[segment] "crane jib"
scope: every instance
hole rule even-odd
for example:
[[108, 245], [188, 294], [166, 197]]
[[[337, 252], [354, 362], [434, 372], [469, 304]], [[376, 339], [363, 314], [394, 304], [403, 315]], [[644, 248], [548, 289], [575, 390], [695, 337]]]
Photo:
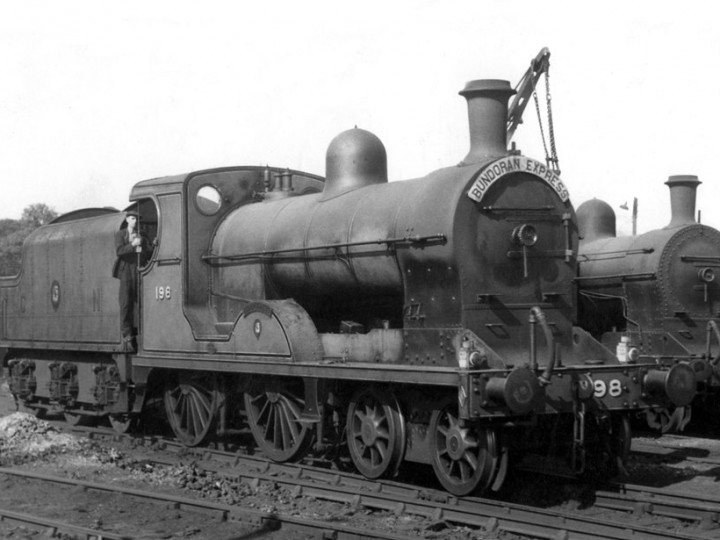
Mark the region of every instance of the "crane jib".
[[534, 175], [551, 186], [563, 202], [567, 202], [569, 195], [567, 188], [554, 171], [538, 161], [522, 156], [508, 156], [492, 163], [485, 168], [476, 179], [468, 192], [468, 197], [477, 202], [481, 201], [490, 187], [501, 178], [512, 173], [526, 173]]

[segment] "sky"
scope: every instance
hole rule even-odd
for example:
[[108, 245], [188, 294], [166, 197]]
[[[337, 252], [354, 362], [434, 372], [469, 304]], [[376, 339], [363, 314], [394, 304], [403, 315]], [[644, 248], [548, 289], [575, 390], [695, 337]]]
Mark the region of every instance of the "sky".
[[[466, 102], [458, 93], [470, 79], [507, 79], [514, 87], [542, 47], [550, 48], [550, 84], [556, 144], [562, 176], [575, 206], [596, 196], [615, 208], [620, 233], [631, 231], [631, 213], [619, 207], [638, 198], [638, 232], [664, 226], [670, 221], [667, 177], [681, 173], [699, 176], [698, 205], [704, 223], [720, 228], [720, 216], [712, 207], [720, 198], [720, 185], [713, 151], [720, 147], [717, 123], [720, 118], [720, 37], [712, 1], [605, 1], [601, 2], [465, 0], [265, 1], [158, 1], [4, 0], [0, 5], [0, 168], [3, 190], [0, 218], [18, 219], [26, 206], [43, 202], [61, 213], [87, 207], [126, 207], [131, 186], [145, 179], [222, 166], [271, 164], [324, 175], [326, 148], [336, 134], [356, 126], [374, 132], [386, 145], [390, 181], [419, 177], [462, 160], [469, 146]], [[545, 155], [532, 102], [514, 139], [522, 153], [543, 162]], [[545, 109], [543, 83], [538, 94]]]

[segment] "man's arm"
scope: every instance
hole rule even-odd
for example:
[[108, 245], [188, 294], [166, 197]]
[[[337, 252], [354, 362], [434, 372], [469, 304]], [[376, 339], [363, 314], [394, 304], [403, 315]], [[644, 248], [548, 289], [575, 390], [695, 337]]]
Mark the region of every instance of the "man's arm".
[[121, 229], [115, 233], [114, 240], [115, 238], [116, 255], [118, 256], [135, 253], [135, 248], [130, 243], [126, 241], [126, 231]]

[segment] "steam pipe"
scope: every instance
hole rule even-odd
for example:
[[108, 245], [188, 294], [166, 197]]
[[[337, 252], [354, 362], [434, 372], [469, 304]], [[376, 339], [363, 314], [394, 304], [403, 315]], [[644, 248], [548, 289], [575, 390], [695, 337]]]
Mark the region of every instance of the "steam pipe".
[[720, 345], [720, 330], [718, 326], [714, 320], [710, 320], [707, 324], [707, 328], [706, 355], [708, 361], [713, 365], [717, 365], [720, 360], [720, 354], [716, 359], [711, 359], [711, 337], [713, 332]]
[[530, 309], [530, 322], [532, 326], [531, 339], [531, 356], [533, 364], [533, 369], [537, 368], [537, 364], [535, 356], [534, 329], [535, 322], [539, 323], [544, 333], [547, 346], [550, 352], [550, 359], [543, 373], [539, 376], [539, 380], [542, 385], [548, 385], [550, 384], [556, 361], [556, 352], [555, 341], [550, 327], [542, 310], [539, 307], [535, 306]]
[[533, 372], [537, 371], [538, 367], [537, 361], [536, 340], [536, 332], [537, 318], [533, 310], [531, 309], [529, 318], [530, 330], [530, 340], [529, 345], [530, 351], [530, 367]]

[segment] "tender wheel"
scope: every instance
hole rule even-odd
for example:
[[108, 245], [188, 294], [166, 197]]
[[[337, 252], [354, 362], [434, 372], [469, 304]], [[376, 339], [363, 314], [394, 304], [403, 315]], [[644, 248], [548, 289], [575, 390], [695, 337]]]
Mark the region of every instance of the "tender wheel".
[[270, 459], [279, 462], [293, 461], [303, 457], [313, 442], [312, 424], [301, 422], [301, 415], [305, 405], [303, 381], [299, 380], [270, 380], [253, 384], [244, 395], [244, 400], [247, 419], [257, 445]]
[[186, 373], [179, 375], [176, 381], [168, 383], [164, 392], [164, 401], [167, 418], [177, 438], [186, 446], [195, 446], [201, 444], [206, 438], [213, 427], [220, 400], [217, 377], [213, 374], [191, 373]]
[[16, 403], [19, 404], [19, 411], [34, 415], [37, 419], [46, 419], [48, 416], [46, 408], [38, 406], [34, 404], [31, 405], [22, 400], [16, 400]]
[[94, 416], [86, 415], [75, 413], [68, 412], [64, 412], [64, 418], [67, 423], [72, 426], [91, 426], [95, 424], [98, 419]]
[[[455, 495], [464, 496], [478, 489], [484, 490], [491, 486], [501, 463], [495, 431], [476, 427], [461, 427], [457, 412], [457, 406], [449, 405], [438, 411], [434, 411], [429, 428], [430, 441], [433, 469], [438, 479], [445, 489]], [[493, 489], [498, 490], [500, 485], [493, 485]]]
[[123, 434], [129, 433], [134, 430], [136, 423], [137, 418], [133, 415], [127, 414], [114, 414], [108, 416], [109, 422], [114, 431], [118, 433]]
[[404, 455], [406, 436], [404, 419], [394, 398], [386, 393], [370, 389], [361, 389], [356, 392], [350, 403], [347, 416], [347, 442], [351, 458], [359, 471], [368, 478], [390, 477], [396, 473]]

